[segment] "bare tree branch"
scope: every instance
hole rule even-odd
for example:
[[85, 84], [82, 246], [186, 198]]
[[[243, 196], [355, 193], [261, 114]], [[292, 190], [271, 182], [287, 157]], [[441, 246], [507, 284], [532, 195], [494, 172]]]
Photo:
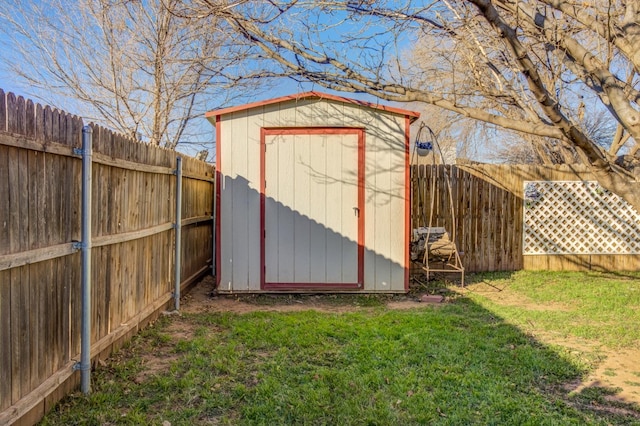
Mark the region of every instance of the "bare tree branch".
[[39, 2], [8, 1], [0, 3], [0, 29], [9, 39], [11, 54], [2, 57], [14, 74], [37, 90], [33, 95], [48, 94], [47, 103], [60, 107], [61, 98], [75, 100], [74, 110], [88, 118], [149, 143], [174, 149], [183, 140], [211, 142], [210, 134], [203, 134], [193, 120], [203, 116], [211, 99], [222, 101], [242, 93], [242, 85], [250, 83], [227, 78], [248, 53], [245, 40], [218, 29], [218, 19], [213, 13], [201, 18], [179, 16], [184, 4], [177, 0], [154, 0], [142, 2], [111, 0], [78, 0], [74, 2], [59, 0], [43, 0]]
[[[245, 2], [218, 15], [230, 28], [252, 43], [265, 60], [260, 63], [274, 72], [284, 74], [332, 89], [373, 95], [394, 102], [422, 102], [453, 112], [464, 120], [471, 119], [525, 135], [540, 161], [585, 162], [592, 165], [601, 183], [640, 208], [639, 184], [614, 156], [624, 146], [628, 156], [638, 152], [640, 114], [637, 79], [640, 26], [637, 1], [617, 2], [554, 0], [447, 0], [436, 1], [406, 0], [354, 1], [350, 0]], [[595, 115], [603, 113], [609, 122], [617, 124], [628, 137], [621, 146], [622, 134], [593, 131]], [[193, 0], [189, 3], [194, 10], [207, 11], [207, 2]], [[624, 165], [640, 164], [640, 159], [628, 162]]]

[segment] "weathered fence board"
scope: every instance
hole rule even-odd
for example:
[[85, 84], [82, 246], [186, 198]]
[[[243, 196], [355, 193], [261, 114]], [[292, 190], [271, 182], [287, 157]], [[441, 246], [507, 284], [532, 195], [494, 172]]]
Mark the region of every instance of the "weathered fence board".
[[[61, 398], [78, 384], [79, 375], [70, 370], [74, 359], [79, 359], [81, 315], [81, 255], [72, 242], [80, 240], [81, 210], [81, 157], [72, 150], [81, 147], [82, 119], [32, 102], [0, 90], [0, 200], [0, 244], [0, 392], [0, 424], [34, 423]], [[161, 310], [171, 306], [174, 275], [175, 174], [177, 153], [137, 142], [98, 126], [93, 126], [92, 205], [92, 354], [95, 360], [106, 356], [141, 327], [156, 317]], [[181, 281], [183, 288], [210, 269], [212, 253], [213, 166], [194, 159], [183, 158], [183, 217]]]
[[[4, 341], [0, 347], [0, 407], [5, 408], [11, 405], [12, 387], [12, 356], [11, 345]], [[11, 336], [11, 296], [10, 281], [11, 271], [0, 271], [0, 336]]]

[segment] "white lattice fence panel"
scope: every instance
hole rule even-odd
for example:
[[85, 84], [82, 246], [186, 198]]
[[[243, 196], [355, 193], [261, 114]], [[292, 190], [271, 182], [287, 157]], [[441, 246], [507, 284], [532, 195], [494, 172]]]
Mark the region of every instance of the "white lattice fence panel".
[[570, 181], [554, 182], [539, 181], [531, 182], [525, 182], [524, 231], [524, 254], [640, 254], [640, 215], [632, 206], [615, 194], [602, 188], [597, 182]]

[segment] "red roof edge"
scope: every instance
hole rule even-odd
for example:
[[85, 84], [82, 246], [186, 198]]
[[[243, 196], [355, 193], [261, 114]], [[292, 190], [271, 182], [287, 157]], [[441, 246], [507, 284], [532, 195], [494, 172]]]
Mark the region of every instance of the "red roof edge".
[[361, 106], [406, 116], [412, 122], [419, 118], [420, 113], [413, 111], [375, 103], [357, 100], [345, 97], [314, 91], [284, 96], [237, 106], [219, 109], [210, 111], [205, 114], [205, 118], [212, 118], [216, 116], [259, 107], [276, 103], [293, 100], [300, 100], [312, 98], [324, 99], [347, 103]]

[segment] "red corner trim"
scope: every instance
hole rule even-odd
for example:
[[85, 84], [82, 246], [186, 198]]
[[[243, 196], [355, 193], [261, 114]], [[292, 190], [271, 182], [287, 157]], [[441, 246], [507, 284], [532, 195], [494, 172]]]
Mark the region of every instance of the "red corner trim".
[[410, 197], [411, 193], [410, 188], [410, 125], [411, 121], [409, 116], [405, 116], [405, 121], [405, 223], [404, 242], [405, 252], [404, 259], [405, 263], [404, 268], [404, 285], [405, 291], [409, 292], [410, 266], [410, 246], [411, 224], [411, 217], [410, 213], [411, 209]]
[[221, 116], [217, 115], [215, 118], [216, 122], [216, 187], [215, 191], [216, 203], [216, 218], [215, 227], [216, 231], [215, 234], [216, 240], [215, 244], [216, 248], [216, 254], [215, 258], [216, 266], [216, 274], [217, 288], [220, 288], [221, 278], [221, 219], [220, 215], [221, 209], [220, 205], [221, 197], [221, 181], [222, 177], [221, 170], [221, 147], [222, 143], [221, 124]]

